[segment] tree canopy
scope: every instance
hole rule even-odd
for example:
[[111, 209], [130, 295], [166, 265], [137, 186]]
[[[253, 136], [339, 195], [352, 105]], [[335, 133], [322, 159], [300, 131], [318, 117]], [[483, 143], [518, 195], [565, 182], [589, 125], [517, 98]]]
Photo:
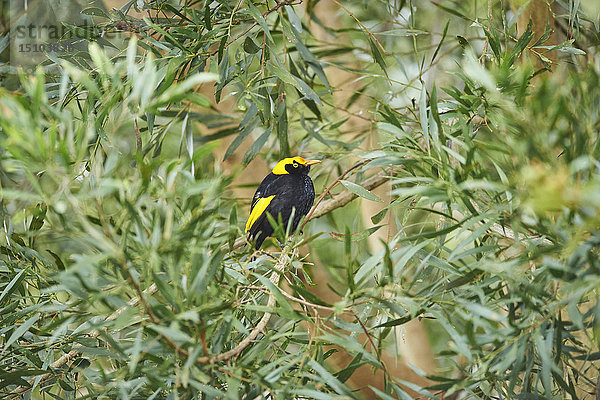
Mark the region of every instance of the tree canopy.
[[[0, 16], [0, 390], [2, 398], [195, 399], [591, 399], [600, 397], [600, 138], [600, 10], [595, 1], [489, 1], [190, 0], [75, 3], [78, 24], [58, 12], [65, 2], [39, 0], [55, 11], [64, 51], [44, 50], [33, 67], [18, 56], [18, 36], [28, 11], [4, 0]], [[245, 243], [244, 228], [253, 191], [277, 160], [294, 154], [323, 160], [311, 173], [319, 199], [298, 232], [287, 232], [281, 224], [259, 252]]]

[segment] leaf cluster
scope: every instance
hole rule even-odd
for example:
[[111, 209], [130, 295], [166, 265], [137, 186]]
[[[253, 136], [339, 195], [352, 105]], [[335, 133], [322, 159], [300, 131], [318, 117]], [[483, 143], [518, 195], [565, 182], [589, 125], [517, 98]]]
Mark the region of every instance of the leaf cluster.
[[[549, 47], [547, 30], [536, 40], [530, 26], [518, 35], [514, 19], [502, 8], [489, 13], [476, 5], [450, 1], [434, 3], [435, 8], [405, 2], [334, 2], [341, 14], [339, 27], [322, 20], [317, 1], [300, 6], [292, 1], [129, 2], [119, 10], [84, 9], [97, 23], [78, 39], [87, 46], [59, 59], [50, 58], [32, 74], [11, 75], [15, 90], [0, 89], [0, 318], [0, 393], [7, 398], [283, 398], [361, 398], [351, 380], [363, 365], [383, 375], [382, 386], [369, 381], [361, 385], [379, 399], [456, 396], [467, 398], [586, 398], [596, 391], [599, 353], [600, 218], [599, 141], [600, 68], [582, 61], [583, 53], [596, 56], [597, 29], [575, 4], [564, 14], [575, 39]], [[300, 152], [320, 153], [329, 158], [315, 178], [318, 189], [334, 182], [353, 196], [385, 204], [365, 227], [352, 203], [305, 227], [305, 237], [291, 236], [280, 252], [231, 251], [242, 227], [244, 199], [236, 199], [235, 173], [224, 170], [215, 155], [225, 139], [224, 159], [247, 150], [239, 157], [246, 165], [258, 156], [269, 161]], [[414, 369], [431, 383], [423, 387], [395, 376], [384, 355], [395, 352], [404, 324], [417, 320], [427, 327], [440, 368], [434, 374]], [[573, 66], [562, 76], [549, 77], [549, 51], [560, 51]], [[392, 190], [384, 196], [373, 194], [365, 183], [374, 171], [388, 178]], [[368, 249], [367, 239], [385, 228], [392, 232], [379, 249]], [[311, 289], [327, 284], [339, 299], [328, 301]], [[332, 276], [330, 282], [313, 282], [313, 268], [325, 268]], [[123, 31], [128, 45], [107, 41], [103, 32]], [[343, 366], [333, 362], [342, 351], [352, 356]], [[148, 13], [141, 17], [131, 12], [142, 5]], [[542, 62], [538, 71], [523, 58]], [[363, 161], [347, 170], [352, 156]], [[232, 99], [234, 110], [221, 108]]]

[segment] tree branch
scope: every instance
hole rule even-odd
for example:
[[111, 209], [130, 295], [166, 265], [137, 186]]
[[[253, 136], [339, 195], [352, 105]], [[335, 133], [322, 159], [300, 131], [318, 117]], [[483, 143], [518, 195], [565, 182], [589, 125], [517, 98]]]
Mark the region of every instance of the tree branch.
[[[271, 13], [276, 11], [280, 8], [285, 5], [297, 5], [302, 3], [302, 0], [295, 2], [291, 0], [285, 0], [277, 2], [275, 6], [269, 9], [264, 13], [262, 15], [263, 18], [266, 18]], [[225, 44], [224, 47], [227, 47], [240, 38], [245, 37], [248, 32], [256, 26], [258, 25], [258, 21], [254, 21], [253, 24], [244, 31], [238, 35], [233, 39], [232, 39]], [[218, 53], [218, 50], [216, 50], [210, 55], [214, 55]], [[227, 35], [230, 36], [230, 28]], [[233, 13], [232, 16], [233, 19]]]
[[[308, 221], [322, 216], [338, 208], [342, 207], [359, 196], [349, 191], [345, 191], [334, 196], [330, 199], [319, 203], [321, 199], [318, 200], [311, 211], [305, 219], [302, 228]], [[381, 172], [361, 182], [361, 186], [368, 190], [372, 190], [380, 186], [390, 179], [385, 172]], [[236, 240], [230, 250], [237, 250], [249, 242], [246, 237], [241, 237]], [[341, 175], [333, 184], [328, 187], [324, 193], [326, 193], [345, 176], [346, 172], [356, 168], [362, 164], [358, 165], [356, 164]], [[221, 251], [227, 251], [230, 247], [226, 244], [221, 247]]]
[[357, 168], [367, 163], [370, 160], [363, 160], [358, 162], [351, 167], [345, 171], [332, 183], [327, 187], [319, 197], [317, 201], [313, 206], [304, 221], [300, 228], [301, 231], [306, 224], [311, 218], [315, 210], [319, 205], [323, 199], [337, 183], [339, 183], [348, 173]]
[[[238, 355], [263, 331], [273, 314], [269, 312], [265, 312], [265, 313], [257, 325], [239, 344], [229, 351], [212, 356], [201, 356], [195, 361], [202, 364], [211, 364], [227, 360]], [[274, 267], [274, 270], [269, 279], [275, 286], [279, 286], [280, 279], [286, 267], [291, 261], [289, 254], [290, 250], [288, 244], [284, 249]], [[275, 303], [275, 299], [274, 295], [270, 293], [267, 303], [268, 308], [274, 307]]]
[[[316, 208], [310, 219], [314, 219], [322, 216], [336, 209], [344, 206], [359, 196], [349, 191], [345, 191], [333, 197], [333, 198], [323, 202]], [[361, 186], [367, 190], [372, 190], [380, 186], [389, 180], [389, 178], [385, 172], [381, 172], [361, 182]]]
[[[81, 351], [76, 348], [63, 355], [58, 359], [49, 365], [50, 370], [61, 368], [76, 357], [81, 355]], [[134, 297], [126, 305], [121, 307], [108, 316], [103, 322], [108, 322], [116, 319], [124, 312], [128, 309], [137, 305], [140, 301], [141, 297]], [[20, 386], [11, 392], [11, 394], [19, 394], [27, 392], [31, 387]], [[154, 294], [157, 290], [156, 284], [153, 284], [142, 292], [145, 294], [150, 295]], [[96, 338], [100, 336], [100, 331], [94, 330], [89, 333], [88, 337], [92, 338]], [[52, 371], [42, 375], [40, 381], [44, 381], [52, 375]]]
[[[305, 220], [306, 221], [320, 217], [336, 209], [344, 206], [358, 196], [348, 191], [343, 192], [326, 201], [322, 201], [325, 195], [342, 179], [350, 172], [367, 162], [363, 161], [354, 165], [337, 178], [322, 194]], [[237, 346], [226, 352], [211, 356], [202, 356], [197, 359], [197, 363], [210, 364], [224, 361], [239, 355], [264, 329], [273, 314], [266, 312], [257, 325]], [[136, 306], [141, 302], [144, 309], [154, 323], [158, 322], [144, 299], [144, 295], [151, 296], [157, 292], [157, 285], [153, 284], [143, 291], [139, 290], [139, 286], [134, 284], [137, 296], [133, 298], [124, 306], [118, 309], [106, 318], [105, 322], [112, 321], [128, 309]], [[279, 258], [269, 279], [277, 286], [282, 273], [291, 260], [288, 254], [290, 249], [285, 249]], [[59, 369], [82, 353], [77, 349], [73, 349], [49, 365], [50, 369]], [[382, 172], [371, 177], [361, 183], [365, 189], [371, 190], [385, 183], [389, 178]], [[171, 340], [166, 341], [179, 355], [188, 356], [188, 352], [182, 349]], [[246, 244], [248, 240], [244, 237], [236, 240], [233, 249], [237, 249]], [[19, 394], [28, 391], [29, 387], [20, 386], [14, 390], [12, 394]], [[270, 294], [267, 303], [267, 307], [272, 307], [276, 304], [274, 296]], [[91, 331], [88, 337], [97, 338], [101, 334], [98, 330]], [[42, 375], [42, 380], [50, 378], [52, 371]], [[227, 250], [228, 246], [224, 245], [221, 250]], [[170, 339], [165, 337], [161, 335], [165, 339]]]

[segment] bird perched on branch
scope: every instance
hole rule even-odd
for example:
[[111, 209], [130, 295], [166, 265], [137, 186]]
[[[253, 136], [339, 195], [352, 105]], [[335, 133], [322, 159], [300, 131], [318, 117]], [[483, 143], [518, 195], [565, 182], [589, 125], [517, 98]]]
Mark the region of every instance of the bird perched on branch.
[[255, 248], [259, 249], [265, 239], [273, 234], [274, 230], [267, 216], [268, 213], [278, 222], [280, 217], [284, 227], [287, 227], [294, 208], [295, 212], [291, 226], [292, 232], [296, 229], [302, 217], [308, 213], [313, 204], [315, 195], [313, 183], [309, 176], [310, 166], [319, 163], [319, 160], [306, 160], [301, 157], [291, 157], [279, 161], [272, 171], [262, 181], [253, 197], [250, 215], [246, 224], [245, 231], [250, 239], [255, 241]]

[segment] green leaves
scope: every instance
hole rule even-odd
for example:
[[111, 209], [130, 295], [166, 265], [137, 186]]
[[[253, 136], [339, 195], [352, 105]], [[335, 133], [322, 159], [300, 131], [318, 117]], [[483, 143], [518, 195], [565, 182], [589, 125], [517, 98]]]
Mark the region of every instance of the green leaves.
[[[100, 25], [67, 28], [93, 42], [88, 53], [82, 38], [72, 54], [53, 54], [33, 75], [12, 76], [13, 64], [0, 65], [0, 163], [0, 334], [0, 397], [72, 397], [84, 392], [89, 398], [348, 398], [377, 396], [381, 399], [447, 396], [487, 398], [564, 398], [595, 390], [599, 304], [598, 220], [599, 78], [595, 65], [597, 28], [578, 6], [552, 13], [556, 26], [566, 26], [574, 37], [552, 45], [550, 25], [515, 27], [518, 16], [530, 11], [523, 7], [510, 17], [495, 7], [488, 15], [463, 4], [388, 4], [382, 8], [350, 1], [337, 8], [335, 23], [314, 1], [298, 7], [293, 2], [221, 1], [200, 5], [144, 2], [144, 18], [126, 11], [142, 5], [130, 0], [121, 10], [84, 9], [81, 13]], [[370, 161], [345, 175], [339, 187], [322, 200], [330, 211], [303, 227], [303, 234], [278, 237], [288, 258], [282, 267], [278, 246], [239, 247], [254, 185], [268, 172], [260, 167], [292, 154], [329, 160], [310, 172], [318, 192], [335, 182], [357, 158]], [[434, 354], [439, 371], [412, 369], [434, 382], [428, 390], [396, 377], [408, 375], [395, 345], [409, 337], [403, 326], [409, 322], [427, 331], [417, 339]], [[527, 57], [536, 57], [549, 69], [549, 52], [559, 52], [564, 75], [556, 78], [529, 67]], [[386, 203], [372, 192], [377, 180], [390, 187]], [[382, 384], [355, 373], [363, 366], [384, 378]], [[6, 32], [0, 33], [0, 51], [10, 44]], [[257, 158], [256, 169], [243, 168]]]
[[368, 40], [373, 57], [376, 62], [381, 68], [386, 75], [387, 75], [387, 66], [382, 54], [378, 46], [373, 40], [370, 36]]
[[516, 58], [519, 57], [533, 38], [534, 35], [532, 31], [532, 22], [530, 21], [525, 31], [518, 39], [516, 44], [508, 54], [508, 55], [503, 61], [502, 67], [505, 68], [512, 66]]
[[355, 183], [345, 180], [340, 180], [340, 184], [341, 183], [349, 190], [356, 195], [365, 199], [373, 201], [382, 202], [381, 199], [359, 185]]
[[8, 348], [35, 324], [38, 320], [40, 316], [39, 314], [35, 314], [20, 325], [16, 327], [6, 342], [4, 347], [3, 352]]
[[150, 103], [148, 107], [155, 110], [159, 107], [176, 102], [185, 97], [194, 100], [195, 103], [200, 102], [200, 104], [206, 107], [210, 106], [210, 102], [203, 96], [196, 94], [187, 94], [196, 86], [203, 83], [217, 81], [219, 77], [215, 74], [209, 73], [198, 73], [193, 75], [192, 75], [182, 82], [169, 87], [152, 102]]
[[265, 145], [271, 134], [271, 129], [270, 127], [262, 133], [256, 140], [245, 154], [243, 158], [242, 163], [246, 165], [252, 161], [263, 147]]
[[23, 269], [18, 272], [4, 287], [0, 295], [0, 305], [6, 299], [8, 299], [13, 292], [19, 288], [19, 286], [26, 276], [25, 273], [26, 271]]

